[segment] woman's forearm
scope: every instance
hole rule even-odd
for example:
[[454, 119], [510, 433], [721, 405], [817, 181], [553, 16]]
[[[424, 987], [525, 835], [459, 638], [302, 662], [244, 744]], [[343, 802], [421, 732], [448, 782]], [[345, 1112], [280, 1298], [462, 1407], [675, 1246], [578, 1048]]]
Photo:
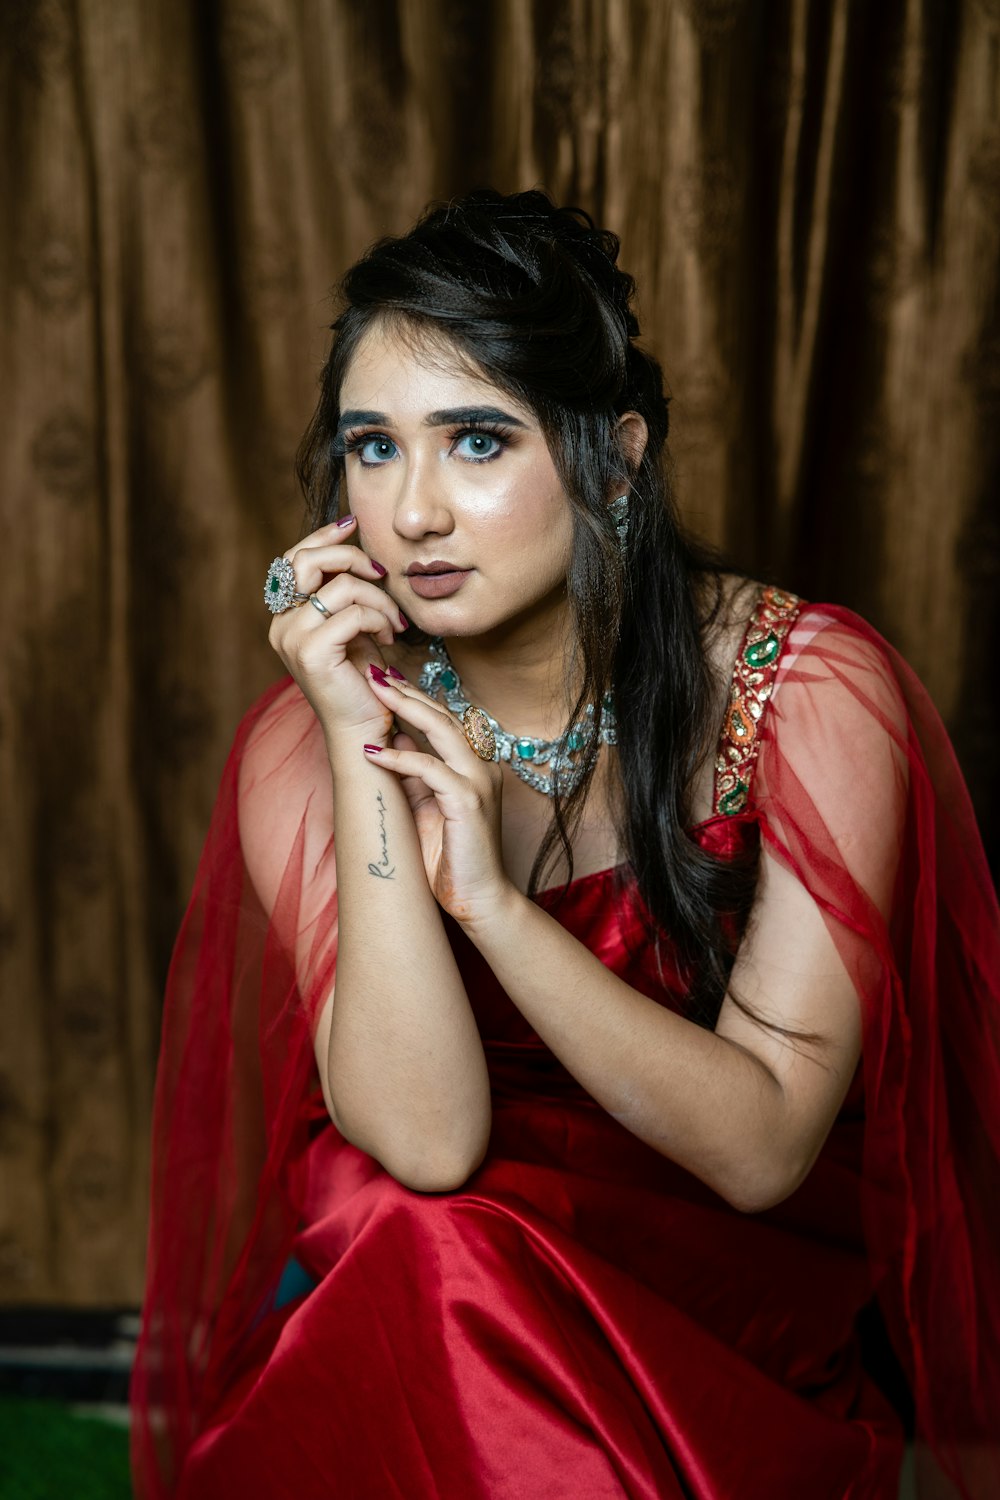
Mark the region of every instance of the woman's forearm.
[[336, 983], [327, 1054], [329, 1092], [343, 1133], [409, 1186], [432, 1191], [458, 1186], [479, 1163], [487, 1146], [491, 1120], [489, 1081], [481, 1040], [435, 900], [428, 887], [412, 815], [400, 784], [365, 761], [359, 744], [328, 742], [333, 780], [339, 936]]
[[568, 1071], [612, 1115], [637, 1136], [700, 1178], [737, 1207], [752, 1210], [780, 1197], [787, 1173], [779, 1152], [784, 1114], [782, 1086], [759, 1059], [733, 1042], [687, 1020], [631, 988], [541, 908], [514, 891], [503, 907], [467, 930], [507, 994]]

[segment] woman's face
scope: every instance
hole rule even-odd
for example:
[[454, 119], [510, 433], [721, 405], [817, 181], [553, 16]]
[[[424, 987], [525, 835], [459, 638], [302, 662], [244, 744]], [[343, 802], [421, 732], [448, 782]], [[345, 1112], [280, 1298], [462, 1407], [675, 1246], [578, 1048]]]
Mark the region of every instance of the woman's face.
[[[363, 339], [347, 370], [341, 389], [337, 451], [344, 453], [349, 509], [357, 516], [363, 548], [387, 569], [386, 587], [413, 624], [436, 636], [476, 636], [509, 624], [536, 627], [548, 615], [565, 607], [565, 579], [572, 548], [571, 510], [536, 416], [487, 380], [468, 373], [437, 346], [427, 355], [376, 324]], [[440, 576], [422, 578], [415, 568], [428, 565]]]

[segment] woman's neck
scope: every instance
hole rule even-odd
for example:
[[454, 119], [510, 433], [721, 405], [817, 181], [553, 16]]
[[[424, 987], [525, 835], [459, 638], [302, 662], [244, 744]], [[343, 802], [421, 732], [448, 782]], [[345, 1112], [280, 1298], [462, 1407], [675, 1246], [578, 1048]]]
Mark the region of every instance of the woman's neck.
[[569, 678], [573, 636], [568, 608], [557, 617], [523, 624], [510, 623], [486, 636], [445, 638], [446, 649], [461, 680], [463, 697], [485, 708], [508, 732], [527, 737], [555, 738], [565, 730], [575, 697]]

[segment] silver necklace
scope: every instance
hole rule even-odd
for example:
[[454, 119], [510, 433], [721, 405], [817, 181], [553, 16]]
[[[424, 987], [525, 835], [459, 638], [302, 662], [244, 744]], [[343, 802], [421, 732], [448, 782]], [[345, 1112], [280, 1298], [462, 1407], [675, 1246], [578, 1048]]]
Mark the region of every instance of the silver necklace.
[[[594, 704], [586, 704], [581, 719], [555, 740], [518, 736], [508, 733], [484, 710], [497, 742], [499, 758], [509, 764], [516, 775], [528, 785], [550, 797], [554, 795], [553, 779], [557, 772], [561, 792], [566, 796], [575, 788], [582, 774], [582, 757], [594, 737]], [[446, 706], [460, 717], [471, 704], [463, 694], [459, 676], [450, 659], [442, 637], [431, 637], [428, 648], [430, 655], [420, 670], [419, 687], [433, 698], [443, 694]], [[616, 745], [616, 723], [611, 695], [607, 694], [603, 700], [601, 725], [598, 731], [598, 743]], [[548, 775], [537, 768], [545, 765], [549, 767]]]

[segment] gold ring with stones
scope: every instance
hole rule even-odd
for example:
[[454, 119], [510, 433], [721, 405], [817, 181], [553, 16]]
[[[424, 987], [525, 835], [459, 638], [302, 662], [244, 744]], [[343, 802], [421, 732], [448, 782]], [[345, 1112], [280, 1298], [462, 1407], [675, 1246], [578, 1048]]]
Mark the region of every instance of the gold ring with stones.
[[463, 713], [461, 722], [468, 742], [478, 757], [486, 761], [494, 761], [497, 757], [497, 748], [495, 735], [485, 710], [471, 704]]

